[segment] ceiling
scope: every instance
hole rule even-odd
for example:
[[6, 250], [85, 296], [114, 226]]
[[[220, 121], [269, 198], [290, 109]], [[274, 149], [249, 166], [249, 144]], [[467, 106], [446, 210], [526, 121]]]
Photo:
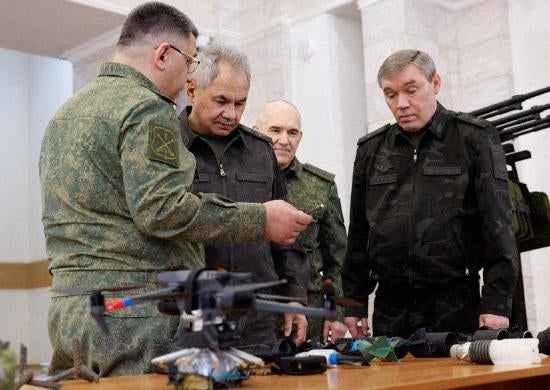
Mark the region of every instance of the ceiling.
[[61, 58], [63, 53], [118, 27], [123, 23], [126, 16], [120, 13], [111, 12], [66, 0], [0, 0], [0, 47], [51, 57]]

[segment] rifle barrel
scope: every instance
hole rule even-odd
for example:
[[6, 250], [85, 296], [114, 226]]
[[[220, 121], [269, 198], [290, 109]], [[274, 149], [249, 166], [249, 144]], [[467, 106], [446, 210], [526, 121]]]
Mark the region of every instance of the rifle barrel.
[[[513, 106], [517, 107], [519, 102], [519, 108], [512, 108], [515, 109], [521, 109], [521, 102], [540, 95], [550, 92], [550, 86], [543, 88], [527, 93], [513, 96], [509, 99], [475, 110], [470, 112], [471, 115], [478, 116], [483, 116], [483, 118], [494, 116], [499, 114], [493, 112], [509, 106]], [[499, 112], [501, 114], [509, 111]]]
[[512, 131], [514, 129], [510, 129], [503, 131], [499, 134], [501, 142], [508, 141], [514, 138], [527, 134], [548, 128], [550, 128], [550, 116], [546, 116], [545, 118], [537, 122], [535, 126], [530, 127], [530, 126], [524, 129], [519, 129]]
[[491, 121], [492, 124], [497, 127], [516, 120], [527, 117], [534, 114], [538, 114], [546, 110], [550, 109], [550, 104], [547, 104], [539, 106], [534, 106], [528, 110], [524, 111]]

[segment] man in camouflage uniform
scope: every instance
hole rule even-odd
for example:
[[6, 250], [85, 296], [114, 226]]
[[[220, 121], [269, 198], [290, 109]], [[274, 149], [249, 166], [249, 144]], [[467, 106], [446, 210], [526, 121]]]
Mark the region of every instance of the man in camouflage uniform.
[[195, 195], [189, 192], [195, 170], [195, 161], [191, 153], [183, 148], [177, 126], [174, 101], [187, 82], [197, 60], [193, 58], [197, 30], [190, 19], [175, 8], [159, 3], [146, 3], [132, 10], [123, 27], [113, 62], [103, 64], [98, 77], [65, 103], [48, 125], [41, 148], [40, 168], [46, 249], [54, 288], [73, 289], [69, 293], [53, 297], [49, 309], [48, 324], [53, 353], [50, 369], [52, 374], [73, 365], [71, 342], [75, 336], [81, 344], [83, 363], [103, 376], [137, 374], [149, 371], [151, 358], [176, 349], [179, 318], [159, 314], [153, 301], [104, 315], [111, 334], [103, 335], [90, 316], [87, 289], [142, 285], [131, 293], [139, 293], [154, 288], [157, 272], [204, 267], [203, 247], [198, 242], [241, 242], [254, 241], [262, 237], [286, 244], [291, 243], [312, 219], [281, 200], [263, 204], [235, 203], [211, 194]]
[[[187, 90], [189, 100], [192, 104], [181, 116], [181, 131], [184, 144], [194, 155], [197, 161], [196, 174], [193, 187], [194, 193], [211, 192], [239, 201], [260, 202], [286, 198], [286, 193], [269, 138], [238, 123], [244, 110], [250, 84], [250, 70], [246, 56], [229, 46], [213, 44], [200, 53], [201, 66], [193, 75]], [[254, 281], [263, 282], [286, 278], [288, 282], [277, 291], [284, 295], [306, 299], [307, 275], [307, 262], [300, 247], [283, 246], [261, 239], [247, 244], [211, 244], [205, 246], [206, 266], [213, 268], [221, 267], [234, 272], [251, 272]], [[274, 313], [264, 312], [254, 312], [239, 320], [240, 344], [273, 343], [276, 339], [276, 317]], [[304, 315], [288, 313], [285, 315], [286, 335], [290, 335], [293, 324], [298, 329], [294, 339], [298, 344], [304, 341], [308, 323]]]
[[[323, 278], [328, 278], [332, 280], [336, 295], [342, 295], [340, 272], [346, 248], [346, 234], [339, 197], [334, 179], [334, 175], [312, 165], [301, 163], [295, 156], [302, 137], [300, 113], [294, 105], [284, 101], [274, 101], [265, 105], [254, 128], [271, 137], [279, 168], [282, 170], [288, 194], [288, 201], [297, 208], [304, 211], [311, 210], [320, 205], [324, 206], [316, 216], [315, 221], [302, 234], [298, 240], [304, 249], [310, 266], [308, 290], [308, 304], [313, 307], [322, 307], [324, 302], [323, 285]], [[343, 312], [339, 310], [339, 321], [332, 321], [314, 317], [308, 317], [308, 338], [322, 338], [325, 342], [329, 337], [334, 339], [345, 336], [347, 328], [343, 323]]]
[[[432, 331], [450, 331], [473, 332], [480, 326], [495, 328], [508, 328], [512, 301], [518, 273], [518, 257], [511, 226], [511, 207], [508, 194], [505, 158], [496, 129], [487, 122], [445, 109], [436, 99], [441, 83], [432, 59], [425, 53], [415, 50], [403, 50], [393, 54], [385, 60], [379, 71], [378, 82], [397, 123], [382, 128], [359, 139], [353, 177], [348, 248], [342, 273], [344, 294], [365, 303], [377, 284], [373, 323], [374, 335], [407, 336], [422, 326]], [[366, 305], [365, 308], [347, 308], [345, 321], [354, 337], [362, 337], [368, 333]], [[480, 300], [478, 271], [482, 268], [484, 284]]]

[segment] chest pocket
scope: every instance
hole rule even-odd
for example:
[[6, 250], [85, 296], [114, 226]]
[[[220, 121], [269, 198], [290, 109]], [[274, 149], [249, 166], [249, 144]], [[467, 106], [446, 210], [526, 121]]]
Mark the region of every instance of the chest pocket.
[[397, 182], [397, 174], [392, 174], [388, 175], [374, 176], [369, 178], [369, 184], [370, 186], [375, 185], [388, 184]]
[[421, 188], [425, 191], [417, 198], [429, 202], [434, 211], [434, 214], [442, 213], [457, 205], [461, 205], [463, 201], [468, 183], [468, 175], [464, 174], [464, 170], [462, 166], [455, 166], [433, 167], [427, 166], [422, 169], [427, 184]]
[[369, 176], [366, 200], [366, 207], [367, 213], [374, 212], [377, 216], [372, 218], [384, 218], [384, 215], [378, 215], [390, 210], [396, 211], [391, 207], [397, 205], [398, 195], [398, 178], [397, 174], [389, 174], [387, 175]]
[[193, 183], [191, 190], [194, 193], [204, 192], [202, 193], [214, 192], [214, 188], [211, 188], [210, 178], [209, 174], [203, 173], [197, 173], [194, 178]]
[[208, 182], [210, 181], [209, 174], [199, 173], [194, 179], [194, 183]]
[[271, 200], [271, 182], [268, 176], [266, 175], [251, 173], [236, 172], [236, 176], [238, 187], [238, 197], [239, 201], [258, 202], [262, 203]]

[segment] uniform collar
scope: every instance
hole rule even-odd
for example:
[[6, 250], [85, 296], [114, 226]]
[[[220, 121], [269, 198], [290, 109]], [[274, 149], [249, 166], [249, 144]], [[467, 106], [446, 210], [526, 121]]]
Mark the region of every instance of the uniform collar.
[[172, 104], [175, 105], [174, 101], [160, 91], [156, 85], [144, 75], [128, 65], [116, 62], [106, 62], [101, 65], [100, 70], [98, 77], [107, 76], [124, 77], [135, 81], [142, 86], [150, 90]]
[[[182, 139], [185, 146], [190, 149], [195, 140], [201, 136], [194, 132], [189, 122], [189, 116], [192, 110], [192, 106], [186, 106], [180, 114], [181, 126]], [[240, 123], [234, 131], [237, 132], [235, 139], [231, 143], [237, 142], [237, 139], [241, 141], [247, 149], [250, 149], [249, 142], [244, 135]]]
[[[435, 112], [430, 121], [426, 125], [423, 130], [432, 133], [436, 138], [440, 139], [443, 135], [448, 114], [447, 109], [441, 104], [437, 101], [437, 107]], [[404, 137], [404, 131], [399, 125], [395, 124], [392, 127], [392, 143], [394, 143], [397, 136]]]
[[285, 175], [292, 174], [298, 178], [301, 176], [303, 169], [303, 164], [295, 157], [287, 168], [282, 171], [283, 175]]

